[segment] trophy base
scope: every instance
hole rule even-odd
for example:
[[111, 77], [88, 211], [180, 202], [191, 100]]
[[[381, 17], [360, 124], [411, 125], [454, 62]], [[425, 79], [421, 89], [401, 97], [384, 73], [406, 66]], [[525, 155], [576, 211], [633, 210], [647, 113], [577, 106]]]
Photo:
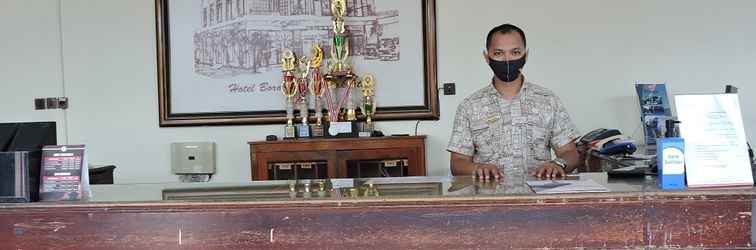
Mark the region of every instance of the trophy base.
[[310, 125], [306, 124], [300, 124], [296, 125], [296, 134], [297, 138], [310, 138], [311, 136]]
[[316, 124], [311, 126], [311, 136], [314, 137], [324, 137], [325, 135], [325, 126], [323, 125], [318, 125]]
[[295, 139], [296, 137], [296, 130], [295, 126], [291, 125], [286, 125], [285, 127], [283, 139]]
[[330, 122], [328, 126], [327, 135], [330, 137], [355, 137], [357, 136], [355, 123], [351, 122]]
[[361, 137], [371, 137], [374, 129], [373, 128], [373, 124], [371, 123], [363, 122], [359, 122], [358, 124], [357, 122], [358, 136]]

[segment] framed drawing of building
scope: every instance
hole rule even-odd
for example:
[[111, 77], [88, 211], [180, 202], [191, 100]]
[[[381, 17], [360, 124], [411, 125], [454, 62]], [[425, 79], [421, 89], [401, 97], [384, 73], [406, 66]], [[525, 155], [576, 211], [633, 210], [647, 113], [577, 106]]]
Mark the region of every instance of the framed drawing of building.
[[[288, 48], [298, 55], [308, 55], [313, 44], [319, 44], [328, 56], [331, 47], [332, 27], [330, 0], [156, 0], [157, 58], [160, 126], [222, 125], [239, 124], [272, 124], [285, 122], [285, 99], [281, 92], [281, 53]], [[357, 75], [369, 73], [375, 76], [375, 97], [378, 108], [374, 120], [430, 120], [439, 118], [436, 65], [435, 0], [346, 0], [347, 8], [345, 19], [350, 41], [349, 45], [351, 62]]]

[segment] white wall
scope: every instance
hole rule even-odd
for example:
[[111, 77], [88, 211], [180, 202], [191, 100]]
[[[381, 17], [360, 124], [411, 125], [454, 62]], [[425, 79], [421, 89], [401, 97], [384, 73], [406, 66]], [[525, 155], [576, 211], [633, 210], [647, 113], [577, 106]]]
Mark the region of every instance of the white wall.
[[[63, 96], [63, 91], [58, 1], [53, 0], [15, 1], [1, 0], [0, 5], [0, 68], [0, 122], [53, 121], [61, 123], [65, 120], [64, 113], [59, 110], [48, 110], [34, 111], [34, 98], [43, 97], [56, 97]], [[65, 141], [65, 128], [58, 125], [58, 141]]]
[[[748, 108], [756, 105], [756, 77], [752, 72], [756, 63], [756, 34], [751, 27], [756, 18], [749, 10], [756, 9], [756, 2], [745, 0], [736, 1], [676, 0], [611, 1], [589, 0], [561, 1], [437, 0], [439, 82], [457, 82], [457, 96], [440, 96], [441, 120], [421, 122], [419, 133], [428, 135], [427, 154], [429, 175], [447, 175], [449, 155], [445, 150], [456, 106], [464, 97], [487, 84], [492, 74], [481, 58], [486, 32], [495, 25], [511, 21], [525, 29], [531, 54], [526, 69], [527, 79], [553, 89], [562, 98], [579, 128], [584, 131], [599, 127], [616, 127], [640, 140], [637, 104], [633, 84], [637, 80], [667, 82], [671, 93], [721, 92], [725, 83], [737, 85], [740, 89], [746, 133], [756, 139], [756, 114]], [[11, 39], [10, 44], [0, 47], [4, 59], [0, 79], [2, 86], [1, 120], [28, 120], [58, 118], [60, 110], [49, 114], [31, 111], [32, 95], [60, 95], [64, 81], [66, 95], [71, 98], [71, 108], [67, 111], [68, 143], [83, 143], [89, 146], [91, 163], [117, 165], [115, 181], [119, 183], [171, 182], [176, 179], [170, 174], [169, 143], [179, 141], [208, 140], [217, 142], [218, 165], [217, 182], [246, 181], [250, 176], [248, 140], [262, 140], [266, 134], [280, 134], [281, 126], [243, 126], [168, 128], [158, 128], [154, 7], [154, 0], [62, 0], [62, 44], [55, 37], [58, 31], [57, 12], [58, 1], [2, 0], [0, 8], [0, 34], [16, 37], [37, 34], [37, 40]], [[415, 121], [378, 123], [378, 128], [387, 133], [414, 133]], [[61, 66], [59, 57], [61, 45], [64, 58]], [[18, 82], [31, 83], [32, 91]]]
[[750, 108], [756, 105], [756, 76], [752, 73], [756, 62], [756, 35], [751, 25], [756, 19], [752, 11], [756, 6], [756, 2], [744, 0], [736, 1], [677, 0], [673, 1], [612, 1], [590, 0], [568, 1], [474, 1], [479, 8], [468, 8], [469, 1], [440, 1], [439, 16], [456, 18], [439, 18], [439, 42], [440, 78], [444, 81], [458, 81], [463, 96], [474, 90], [461, 84], [481, 86], [488, 81], [489, 69], [482, 63], [481, 54], [483, 45], [481, 38], [492, 26], [507, 22], [517, 24], [526, 31], [530, 54], [526, 69], [527, 79], [551, 88], [561, 97], [579, 128], [584, 132], [597, 127], [617, 127], [629, 135], [635, 134], [635, 139], [642, 140], [637, 103], [633, 85], [635, 81], [667, 82], [670, 94], [689, 93], [723, 92], [725, 82], [739, 86], [746, 130], [751, 139], [756, 138], [756, 115]]

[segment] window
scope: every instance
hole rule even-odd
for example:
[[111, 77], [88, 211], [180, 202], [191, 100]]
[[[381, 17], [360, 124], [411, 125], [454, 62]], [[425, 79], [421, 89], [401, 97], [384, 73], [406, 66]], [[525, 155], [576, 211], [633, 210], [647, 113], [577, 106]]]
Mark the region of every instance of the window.
[[231, 9], [232, 11], [232, 0], [226, 0], [225, 19], [225, 20], [229, 20], [233, 17], [232, 14]]
[[[276, 11], [277, 7], [278, 7], [276, 2], [274, 1], [257, 0], [253, 0], [250, 7], [250, 13], [254, 14], [255, 15], [270, 14], [272, 12]], [[271, 7], [272, 4], [275, 7]]]
[[240, 0], [237, 0], [236, 3], [236, 16], [239, 17], [240, 17], [244, 15], [243, 11], [244, 9], [242, 3], [244, 1]]
[[214, 24], [215, 16], [215, 12], [213, 7], [211, 6], [210, 5], [209, 21], [209, 25], [213, 25]]
[[216, 21], [217, 23], [221, 23], [222, 21], [222, 2], [219, 1], [216, 5]]
[[207, 27], [207, 23], [208, 19], [207, 14], [207, 8], [203, 8], [202, 21], [202, 25], [203, 27]]

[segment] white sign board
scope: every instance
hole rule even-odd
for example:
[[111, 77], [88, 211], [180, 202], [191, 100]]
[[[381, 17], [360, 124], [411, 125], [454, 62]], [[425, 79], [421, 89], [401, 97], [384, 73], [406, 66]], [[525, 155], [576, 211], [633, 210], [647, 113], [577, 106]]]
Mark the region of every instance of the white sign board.
[[678, 118], [681, 122], [680, 129], [685, 145], [686, 178], [688, 187], [694, 188], [699, 187], [742, 186], [753, 186], [753, 180], [747, 145], [738, 98], [737, 94], [710, 94], [708, 95], [675, 95], [675, 101]]

